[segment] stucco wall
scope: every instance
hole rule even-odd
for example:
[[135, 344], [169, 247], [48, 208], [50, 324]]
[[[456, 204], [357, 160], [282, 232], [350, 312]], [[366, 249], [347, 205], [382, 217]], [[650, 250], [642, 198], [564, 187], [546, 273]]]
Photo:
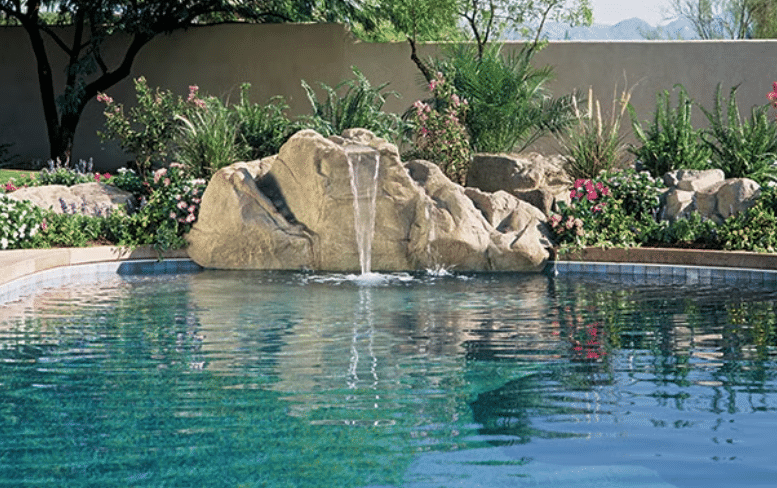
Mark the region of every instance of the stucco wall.
[[[318, 81], [331, 85], [351, 76], [351, 66], [356, 66], [375, 84], [390, 82], [389, 88], [401, 93], [402, 99], [389, 99], [386, 109], [402, 112], [416, 99], [427, 95], [419, 83], [419, 73], [410, 58], [407, 43], [368, 44], [355, 41], [342, 26], [327, 24], [295, 25], [243, 25], [235, 24], [194, 28], [156, 38], [142, 50], [133, 68], [132, 77], [144, 75], [152, 86], [158, 86], [185, 95], [190, 84], [199, 84], [202, 93], [237, 97], [240, 83], [251, 82], [253, 102], [263, 102], [276, 95], [285, 96], [293, 114], [309, 113], [309, 106], [299, 80], [304, 79], [314, 86]], [[642, 119], [651, 119], [657, 93], [680, 83], [705, 107], [712, 109], [716, 84], [721, 82], [726, 94], [731, 86], [741, 84], [738, 97], [743, 114], [754, 105], [766, 103], [765, 95], [777, 79], [775, 56], [777, 41], [647, 41], [643, 42], [552, 42], [536, 56], [536, 63], [554, 65], [556, 78], [548, 87], [556, 95], [593, 86], [598, 97], [609, 106], [616, 83], [621, 87], [636, 84], [631, 102]], [[14, 142], [12, 150], [26, 159], [46, 159], [48, 148], [33, 57], [25, 32], [19, 27], [5, 27], [0, 31], [0, 120], [0, 142]], [[74, 153], [76, 158], [93, 157], [101, 167], [112, 169], [127, 159], [113, 144], [101, 144], [95, 133], [102, 124], [101, 105], [93, 101], [86, 110], [78, 131]], [[132, 81], [126, 80], [108, 91], [118, 101], [133, 102]], [[421, 56], [439, 54], [439, 45], [421, 46]], [[552, 150], [551, 142], [539, 145], [539, 149]], [[704, 117], [698, 112], [698, 125], [704, 125]], [[108, 49], [109, 54], [119, 52], [115, 46]], [[61, 60], [55, 72], [62, 73]], [[517, 44], [505, 49], [518, 49]]]

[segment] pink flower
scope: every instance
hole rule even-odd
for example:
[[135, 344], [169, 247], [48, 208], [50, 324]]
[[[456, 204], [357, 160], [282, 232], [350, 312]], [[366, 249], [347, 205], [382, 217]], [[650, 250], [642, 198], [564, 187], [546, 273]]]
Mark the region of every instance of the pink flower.
[[586, 180], [584, 185], [587, 192], [593, 192], [595, 188], [594, 187], [593, 182], [590, 180]]
[[111, 177], [110, 173], [107, 172], [103, 174], [103, 178], [106, 179], [110, 179]]
[[161, 178], [167, 173], [167, 169], [165, 168], [161, 168], [155, 172], [154, 175], [154, 183], [158, 183]]
[[556, 227], [561, 222], [562, 218], [562, 216], [558, 214], [553, 214], [550, 219], [552, 227]]
[[570, 193], [570, 199], [575, 200], [573, 199], [577, 198], [577, 191], [576, 189], [572, 189]]
[[577, 189], [579, 189], [584, 185], [585, 181], [584, 179], [576, 179], [574, 184], [574, 188]]
[[594, 192], [593, 190], [587, 193], [587, 197], [588, 201], [595, 201], [598, 197], [598, 195], [595, 190]]
[[601, 190], [601, 194], [604, 196], [608, 196], [609, 194], [609, 188], [605, 186]]
[[94, 176], [96, 182], [100, 182], [102, 175], [98, 173], [95, 173]]
[[187, 206], [186, 202], [184, 201], [179, 201], [176, 206], [177, 208], [182, 210], [186, 208]]
[[104, 93], [99, 93], [96, 98], [98, 102], [102, 102], [108, 104], [113, 103], [113, 99]]
[[194, 205], [190, 205], [188, 208], [188, 213], [189, 211], [192, 215], [196, 210], [196, 206]]
[[777, 106], [777, 82], [773, 82], [773, 91], [767, 94], [767, 98], [772, 101], [775, 105], [776, 108]]
[[163, 181], [164, 186], [168, 186], [172, 183], [171, 182], [170, 178], [165, 178]]
[[196, 218], [194, 214], [192, 213], [190, 213], [186, 218], [186, 223], [193, 223]]
[[48, 226], [47, 221], [45, 217], [41, 223], [41, 229], [44, 231], [46, 231]]
[[169, 215], [169, 218], [173, 220], [177, 219], [176, 218], [176, 213], [172, 211], [171, 211]]

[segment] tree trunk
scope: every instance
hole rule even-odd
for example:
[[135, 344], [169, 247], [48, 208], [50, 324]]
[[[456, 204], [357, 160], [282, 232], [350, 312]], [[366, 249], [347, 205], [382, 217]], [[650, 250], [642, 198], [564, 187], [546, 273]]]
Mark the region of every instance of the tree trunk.
[[434, 79], [434, 74], [428, 66], [418, 57], [417, 52], [415, 40], [408, 37], [408, 41], [410, 45], [411, 49], [411, 59], [416, 65], [428, 83]]

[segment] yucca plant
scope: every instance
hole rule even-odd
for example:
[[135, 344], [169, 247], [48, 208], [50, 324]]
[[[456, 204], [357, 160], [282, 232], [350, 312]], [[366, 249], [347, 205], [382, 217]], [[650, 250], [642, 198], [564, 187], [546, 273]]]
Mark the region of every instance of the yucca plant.
[[450, 49], [447, 57], [432, 61], [433, 68], [453, 83], [456, 93], [469, 102], [469, 110], [466, 122], [472, 149], [477, 152], [520, 152], [543, 136], [552, 133], [559, 133], [572, 123], [572, 95], [552, 99], [544, 85], [552, 79], [552, 67], [533, 68], [532, 61], [536, 48], [532, 46], [526, 46], [516, 53], [504, 54], [497, 43], [486, 47], [481, 58], [477, 55], [476, 47], [469, 45], [458, 45]]
[[175, 117], [183, 123], [177, 140], [176, 158], [187, 168], [188, 174], [195, 177], [208, 177], [221, 168], [237, 161], [245, 159], [250, 153], [249, 147], [238, 137], [238, 128], [231, 111], [216, 98], [208, 98], [207, 107], [203, 110], [194, 111], [186, 116], [179, 115]]
[[573, 97], [573, 110], [575, 121], [566, 135], [559, 139], [565, 151], [565, 168], [571, 177], [577, 179], [590, 179], [595, 178], [603, 171], [608, 171], [616, 166], [623, 158], [626, 148], [620, 133], [622, 120], [629, 104], [633, 88], [623, 91], [618, 95], [617, 85], [613, 93], [612, 107], [609, 116], [603, 117], [600, 101], [594, 98], [592, 88], [588, 87], [587, 106], [583, 112]]
[[747, 177], [761, 184], [777, 180], [777, 126], [768, 114], [770, 104], [753, 107], [749, 120], [742, 120], [736, 100], [737, 85], [731, 88], [728, 101], [724, 101], [720, 84], [717, 85], [715, 107], [712, 112], [702, 109], [709, 122], [709, 127], [701, 136], [712, 152], [711, 165], [724, 171], [727, 178]]
[[644, 130], [632, 107], [629, 107], [633, 133], [639, 145], [628, 149], [652, 176], [661, 177], [667, 172], [677, 169], [708, 169], [712, 150], [701, 140], [701, 131], [693, 128], [692, 121], [693, 102], [682, 85], [676, 85], [677, 93], [677, 104], [675, 108], [671, 107], [670, 93], [666, 90], [658, 94], [656, 108], [652, 122]]
[[312, 116], [302, 118], [302, 122], [324, 135], [338, 135], [348, 128], [364, 128], [397, 144], [401, 143], [405, 132], [406, 123], [396, 114], [384, 112], [382, 109], [388, 96], [400, 96], [394, 91], [384, 91], [388, 83], [373, 87], [367, 79], [356, 67], [352, 67], [355, 78], [343, 81], [333, 87], [320, 83], [320, 87], [326, 92], [326, 98], [320, 101], [314, 91], [303, 79], [301, 83], [314, 112]]

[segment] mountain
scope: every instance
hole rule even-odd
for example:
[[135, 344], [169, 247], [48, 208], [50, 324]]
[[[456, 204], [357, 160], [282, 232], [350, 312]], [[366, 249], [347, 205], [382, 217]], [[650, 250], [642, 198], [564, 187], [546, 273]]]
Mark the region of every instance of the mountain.
[[[638, 18], [630, 18], [613, 25], [595, 24], [589, 27], [580, 26], [571, 28], [568, 24], [553, 22], [546, 23], [542, 36], [550, 40], [611, 40], [615, 41], [632, 40], [644, 40], [648, 39], [657, 40], [666, 39], [670, 40], [679, 39], [685, 40], [698, 39], [691, 24], [685, 19], [679, 19], [662, 26], [655, 27]], [[508, 39], [517, 40], [521, 37], [515, 33], [507, 35]]]

